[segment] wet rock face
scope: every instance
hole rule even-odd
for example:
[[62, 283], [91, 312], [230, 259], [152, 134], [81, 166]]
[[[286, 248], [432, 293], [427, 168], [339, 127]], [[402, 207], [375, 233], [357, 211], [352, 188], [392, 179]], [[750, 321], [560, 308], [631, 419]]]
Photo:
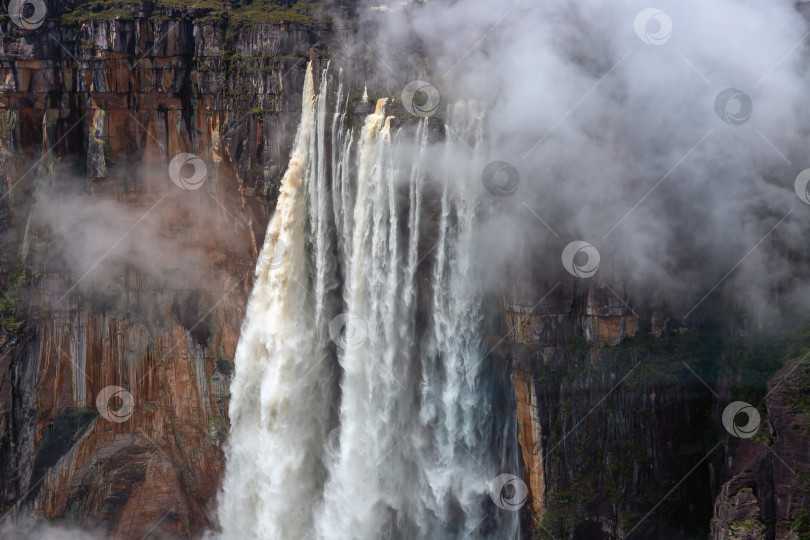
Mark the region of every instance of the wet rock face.
[[[205, 7], [164, 9], [149, 1], [130, 8], [122, 18], [69, 16], [87, 2], [47, 0], [49, 18], [40, 29], [25, 32], [4, 18], [0, 24], [0, 185], [0, 321], [0, 511], [70, 520], [124, 537], [160, 536], [195, 537], [216, 524], [213, 504], [221, 479], [233, 358], [253, 270], [297, 122], [305, 61], [324, 59], [335, 33], [316, 19], [234, 25]], [[807, 384], [798, 370], [765, 403], [766, 441], [705, 437], [706, 411], [723, 407], [683, 364], [706, 376], [692, 354], [696, 347], [661, 306], [641, 306], [613, 279], [580, 281], [533, 268], [510, 278], [500, 313], [507, 339], [495, 354], [512, 368], [519, 442], [528, 487], [527, 522], [543, 523], [556, 537], [609, 538], [651, 537], [649, 525], [663, 538], [683, 538], [710, 525], [713, 538], [793, 538], [807, 527], [799, 511], [808, 508], [808, 419], [800, 394]], [[171, 181], [169, 162], [180, 153], [194, 154], [205, 164], [206, 176], [199, 187]], [[113, 385], [132, 395], [131, 409], [120, 395], [110, 400], [111, 415], [99, 414], [98, 395]], [[112, 235], [81, 239], [81, 228], [65, 216], [100, 224]], [[719, 440], [723, 443], [691, 476], [686, 474]], [[643, 517], [686, 475], [686, 479], [649, 518]], [[229, 0], [222, 5], [235, 9], [248, 2]], [[649, 339], [672, 340], [663, 350]], [[682, 355], [655, 360], [673, 350]]]
[[730, 436], [725, 443], [728, 455], [729, 479], [723, 484], [714, 506], [714, 516], [711, 526], [713, 540], [743, 539], [797, 539], [805, 537], [810, 531], [808, 479], [810, 481], [810, 410], [807, 391], [810, 375], [807, 365], [791, 363], [776, 375], [762, 411], [762, 422], [758, 434], [749, 439], [740, 439]]
[[[784, 345], [785, 337], [774, 337], [769, 347], [749, 347], [736, 335], [737, 321], [727, 314], [720, 328], [705, 321], [684, 327], [667, 314], [659, 302], [648, 304], [642, 299], [626, 304], [627, 293], [609, 277], [587, 281], [547, 278], [553, 271], [540, 274], [544, 278], [515, 280], [504, 296], [505, 346], [498, 349], [502, 360], [511, 364], [516, 399], [518, 436], [529, 495], [525, 511], [531, 528], [543, 535], [566, 538], [704, 538], [710, 530], [713, 540], [801, 538], [810, 532], [808, 482], [810, 369], [784, 353], [794, 345]], [[766, 396], [766, 387], [773, 390], [757, 408], [763, 420], [756, 436], [747, 439], [733, 435], [721, 422], [724, 406], [747, 395]]]
[[[114, 19], [98, 16], [82, 19], [79, 2], [47, 2], [49, 17], [39, 29], [23, 31], [6, 18], [0, 24], [0, 236], [7, 247], [0, 254], [0, 281], [10, 301], [2, 307], [0, 366], [0, 509], [18, 519], [29, 513], [73, 521], [123, 537], [161, 536], [196, 537], [215, 525], [215, 499], [224, 465], [221, 445], [227, 432], [227, 409], [234, 354], [255, 263], [295, 129], [306, 61], [323, 57], [330, 30], [316, 19], [233, 25], [207, 8], [166, 10], [164, 5], [145, 2]], [[198, 170], [185, 158], [180, 181], [172, 181], [168, 163], [181, 153], [194, 154], [204, 165], [200, 184], [189, 185]], [[122, 387], [103, 409], [97, 399], [107, 387]]]

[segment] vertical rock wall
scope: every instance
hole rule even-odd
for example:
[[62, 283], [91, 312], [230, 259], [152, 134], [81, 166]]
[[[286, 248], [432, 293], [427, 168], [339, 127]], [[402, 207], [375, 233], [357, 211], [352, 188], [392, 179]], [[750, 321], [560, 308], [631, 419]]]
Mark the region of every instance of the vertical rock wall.
[[[0, 146], [0, 274], [7, 298], [0, 351], [0, 505], [10, 522], [34, 513], [55, 520], [67, 519], [123, 537], [141, 537], [148, 533], [195, 537], [216, 524], [212, 507], [224, 465], [221, 444], [227, 429], [227, 404], [233, 357], [253, 269], [297, 119], [305, 62], [323, 57], [331, 30], [305, 9], [297, 20], [230, 25], [228, 17], [205, 8], [185, 9], [147, 2], [132, 6], [120, 18], [81, 17], [77, 2], [49, 2], [47, 20], [38, 30], [22, 30], [5, 17], [0, 23]], [[84, 228], [67, 226], [60, 213], [77, 213], [101, 227], [108, 220], [125, 241], [96, 251], [96, 260], [76, 261], [78, 246], [94, 245], [75, 237]], [[168, 172], [169, 161], [179, 153], [195, 154], [205, 163], [207, 175], [200, 189], [185, 190], [173, 183]], [[123, 387], [133, 396], [134, 407], [127, 421], [111, 421], [97, 413], [96, 398], [101, 390], [112, 385]], [[161, 264], [180, 256], [186, 268]]]

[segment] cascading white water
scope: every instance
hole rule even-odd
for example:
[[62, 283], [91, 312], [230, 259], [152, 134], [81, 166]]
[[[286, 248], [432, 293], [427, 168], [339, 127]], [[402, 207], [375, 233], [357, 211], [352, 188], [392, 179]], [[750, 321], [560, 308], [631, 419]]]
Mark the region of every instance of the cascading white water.
[[[432, 217], [423, 203], [427, 182], [428, 122], [394, 131], [383, 99], [365, 119], [357, 140], [347, 121], [342, 84], [338, 85], [336, 109], [330, 121], [332, 157], [327, 168], [327, 71], [323, 72], [317, 97], [310, 66], [306, 76], [301, 122], [275, 213], [268, 229], [235, 360], [237, 372], [232, 383], [231, 428], [220, 514], [224, 538], [300, 539], [455, 538], [517, 538], [518, 514], [495, 507], [489, 497], [490, 482], [504, 471], [504, 431], [512, 424], [493, 413], [494, 380], [481, 337], [481, 309], [473, 265], [479, 162], [458, 155], [464, 146], [476, 155], [482, 144], [483, 110], [469, 102], [448, 108], [443, 174], [433, 176], [439, 213]], [[277, 246], [287, 246], [281, 258]]]
[[320, 495], [325, 474], [322, 455], [328, 429], [329, 412], [334, 396], [330, 395], [330, 365], [322, 359], [316, 322], [317, 311], [308, 292], [307, 219], [306, 177], [312, 170], [312, 142], [316, 119], [312, 73], [309, 67], [305, 80], [301, 121], [289, 165], [282, 182], [276, 210], [270, 223], [256, 270], [256, 277], [235, 357], [235, 376], [232, 382], [230, 407], [231, 431], [227, 454], [228, 460], [221, 501], [220, 520], [225, 538], [302, 538], [312, 526], [312, 504]]

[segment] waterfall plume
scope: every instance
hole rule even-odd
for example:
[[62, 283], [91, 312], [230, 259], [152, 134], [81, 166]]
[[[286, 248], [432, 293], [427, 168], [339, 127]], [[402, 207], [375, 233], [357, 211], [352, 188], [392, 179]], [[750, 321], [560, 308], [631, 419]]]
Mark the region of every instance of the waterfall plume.
[[[492, 481], [502, 472], [517, 473], [517, 463], [507, 463], [507, 446], [514, 443], [514, 418], [493, 408], [496, 384], [482, 336], [481, 300], [475, 277], [475, 232], [481, 187], [475, 175], [482, 165], [476, 157], [457, 160], [460, 151], [477, 155], [483, 144], [483, 108], [474, 102], [462, 102], [448, 107], [445, 129], [449, 137], [437, 149], [428, 144], [430, 125], [427, 119], [398, 127], [381, 98], [356, 133], [350, 126], [342, 81], [330, 100], [328, 70], [323, 71], [316, 96], [311, 64], [307, 71], [300, 124], [274, 216], [268, 228], [237, 352], [230, 413], [232, 425], [220, 511], [223, 537], [364, 539], [389, 538], [518, 538], [518, 514], [494, 506], [489, 495]], [[428, 154], [442, 153], [440, 171], [428, 173]], [[330, 101], [336, 105], [331, 117], [326, 114]]]

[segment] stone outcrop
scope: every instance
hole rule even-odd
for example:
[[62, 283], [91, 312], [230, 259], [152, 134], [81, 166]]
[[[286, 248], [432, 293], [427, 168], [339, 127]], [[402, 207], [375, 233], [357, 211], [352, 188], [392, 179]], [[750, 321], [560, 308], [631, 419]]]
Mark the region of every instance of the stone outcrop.
[[[502, 360], [510, 362], [516, 398], [518, 435], [529, 494], [526, 519], [539, 537], [598, 539], [641, 538], [702, 538], [710, 527], [714, 540], [804, 538], [797, 530], [810, 529], [807, 470], [810, 459], [807, 420], [810, 368], [788, 361], [780, 372], [775, 372], [789, 347], [808, 346], [801, 332], [760, 338], [767, 346], [738, 337], [741, 325], [731, 310], [722, 310], [720, 319], [706, 312], [685, 327], [658, 304], [630, 305], [627, 292], [609, 277], [584, 281], [561, 276], [559, 280], [516, 279], [503, 297], [506, 345], [499, 348]], [[741, 394], [764, 392], [766, 381], [773, 390], [759, 409], [763, 419], [760, 433], [750, 440], [731, 436], [721, 423], [721, 410]], [[538, 275], [556, 275], [552, 269]]]
[[[217, 525], [213, 510], [224, 464], [221, 445], [227, 431], [227, 403], [233, 358], [253, 270], [297, 122], [305, 66], [310, 59], [319, 64], [332, 33], [330, 24], [311, 9], [280, 4], [273, 20], [236, 21], [242, 2], [200, 2], [201, 8], [184, 9], [175, 2], [110, 3], [97, 13], [78, 2], [48, 2], [48, 20], [37, 30], [18, 29], [7, 17], [0, 22], [0, 203], [0, 273], [5, 296], [0, 354], [0, 508], [10, 522], [31, 514], [101, 530], [124, 539], [147, 535], [195, 538]], [[186, 190], [171, 181], [167, 164], [180, 152], [200, 157], [207, 173], [200, 189]], [[120, 385], [134, 397], [131, 417], [121, 422], [99, 415], [96, 399], [103, 388]], [[77, 239], [71, 218], [92, 220], [97, 238]]]
[[723, 484], [714, 506], [714, 517], [711, 522], [712, 540], [730, 540], [734, 539], [757, 540], [785, 539], [797, 540], [810, 534], [810, 445], [810, 401], [807, 390], [810, 383], [810, 367], [800, 359], [785, 366], [773, 379], [761, 413], [762, 421], [758, 432], [753, 438], [741, 439], [729, 436], [725, 443], [728, 457], [726, 465], [730, 479]]

